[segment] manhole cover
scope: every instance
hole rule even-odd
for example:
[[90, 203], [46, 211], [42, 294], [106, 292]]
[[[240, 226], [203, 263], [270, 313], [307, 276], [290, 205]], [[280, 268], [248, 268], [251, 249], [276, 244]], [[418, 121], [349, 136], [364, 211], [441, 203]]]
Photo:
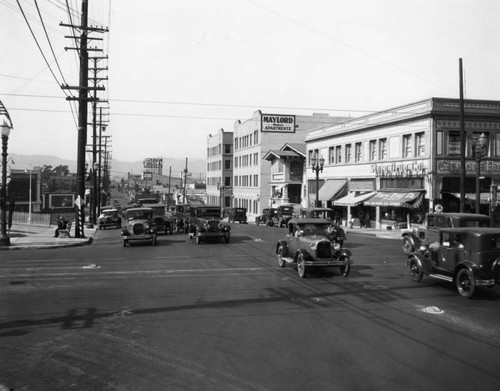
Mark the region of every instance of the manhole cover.
[[433, 314], [443, 314], [444, 312], [444, 311], [435, 306], [430, 306], [423, 309], [423, 312]]

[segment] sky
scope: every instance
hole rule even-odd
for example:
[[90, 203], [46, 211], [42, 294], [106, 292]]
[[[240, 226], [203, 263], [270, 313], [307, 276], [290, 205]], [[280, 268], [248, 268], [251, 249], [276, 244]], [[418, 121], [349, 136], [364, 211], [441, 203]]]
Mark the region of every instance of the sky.
[[[109, 78], [99, 84], [107, 89], [98, 95], [109, 102], [107, 135], [111, 138], [112, 158], [123, 161], [138, 161], [149, 157], [206, 158], [206, 137], [222, 129], [231, 133], [236, 120], [248, 120], [257, 109], [266, 113], [308, 115], [315, 113], [356, 117], [433, 97], [459, 98], [459, 58], [463, 60], [465, 97], [469, 99], [500, 99], [500, 0], [218, 0], [89, 0], [89, 24], [110, 28], [108, 33], [91, 35], [104, 38], [88, 44], [104, 50], [90, 55], [108, 55], [98, 65], [109, 69], [98, 74]], [[66, 94], [76, 92], [61, 89], [60, 84], [79, 85], [79, 63], [76, 51], [64, 48], [75, 47], [71, 29], [59, 23], [70, 24], [66, 4], [72, 8], [72, 22], [78, 25], [81, 12], [81, 0], [0, 0], [0, 100], [8, 110], [14, 126], [9, 139], [9, 152], [26, 155], [48, 155], [77, 160], [77, 103], [66, 100]], [[89, 126], [88, 144], [93, 130]]]

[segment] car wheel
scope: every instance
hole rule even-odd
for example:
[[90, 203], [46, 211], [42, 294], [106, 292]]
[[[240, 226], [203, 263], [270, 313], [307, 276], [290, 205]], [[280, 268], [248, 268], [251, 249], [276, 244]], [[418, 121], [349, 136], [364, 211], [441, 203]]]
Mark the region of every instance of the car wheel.
[[278, 263], [279, 267], [284, 268], [286, 264], [286, 260], [285, 262], [283, 258], [284, 250], [284, 249], [281, 245], [278, 250], [278, 256], [277, 254]]
[[423, 271], [418, 261], [414, 256], [409, 262], [409, 272], [412, 280], [416, 282], [420, 282], [422, 280], [423, 276]]
[[[349, 275], [351, 267], [350, 263], [348, 263], [345, 265], [340, 266], [340, 272], [342, 276], [342, 277], [346, 277]], [[340, 260], [349, 262], [350, 260], [351, 259], [347, 256], [345, 256], [340, 259]]]
[[469, 269], [463, 268], [458, 273], [456, 277], [456, 287], [459, 294], [463, 297], [467, 298], [471, 298], [475, 291], [475, 279], [472, 273]]
[[229, 243], [230, 239], [230, 234], [228, 234], [223, 238], [225, 239], [225, 243]]
[[404, 253], [408, 255], [412, 252], [414, 251], [414, 246], [413, 246], [409, 237], [405, 236], [402, 240], [402, 248]]
[[300, 278], [305, 278], [306, 276], [306, 269], [304, 257], [301, 253], [298, 257], [297, 264], [297, 268], [298, 274]]

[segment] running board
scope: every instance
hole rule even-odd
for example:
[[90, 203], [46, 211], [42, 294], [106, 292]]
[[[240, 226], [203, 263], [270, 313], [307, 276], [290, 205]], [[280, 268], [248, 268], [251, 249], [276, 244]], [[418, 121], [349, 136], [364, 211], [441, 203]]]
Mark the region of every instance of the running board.
[[453, 282], [453, 278], [451, 277], [439, 274], [429, 274], [429, 277], [431, 277], [443, 280], [449, 282]]

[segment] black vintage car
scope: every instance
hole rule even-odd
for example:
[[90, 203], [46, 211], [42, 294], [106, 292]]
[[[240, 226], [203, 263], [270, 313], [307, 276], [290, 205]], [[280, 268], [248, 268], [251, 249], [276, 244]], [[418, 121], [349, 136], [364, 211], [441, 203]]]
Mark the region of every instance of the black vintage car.
[[337, 232], [337, 236], [340, 238], [338, 240], [342, 246], [347, 237], [345, 231], [342, 227], [335, 223], [334, 214], [333, 209], [328, 208], [311, 207], [313, 208], [304, 208], [300, 210], [300, 218], [317, 218], [329, 220], [335, 228]]
[[278, 259], [278, 266], [283, 267], [288, 263], [296, 265], [299, 277], [304, 278], [309, 268], [338, 267], [342, 276], [347, 277], [350, 271], [351, 259], [351, 254], [350, 250], [342, 248], [339, 242], [332, 224], [329, 220], [321, 219], [291, 219], [288, 225], [289, 231], [285, 239], [279, 240], [276, 246], [276, 252]]
[[122, 228], [121, 233], [124, 247], [128, 246], [130, 241], [151, 241], [152, 246], [156, 245], [157, 237], [157, 232], [153, 217], [153, 212], [151, 208], [145, 208], [142, 207], [138, 208], [128, 208], [125, 213], [125, 224]]
[[238, 207], [231, 207], [227, 208], [223, 208], [223, 219], [227, 218], [229, 223], [230, 222], [237, 222], [246, 224], [247, 222], [247, 210], [246, 208]]
[[487, 215], [466, 213], [428, 213], [422, 224], [411, 230], [406, 231], [402, 233], [402, 249], [405, 254], [409, 254], [417, 249], [422, 245], [428, 245], [437, 240], [440, 230], [445, 228], [472, 227], [490, 227], [490, 219]]
[[174, 230], [178, 232], [187, 232], [188, 226], [188, 221], [190, 214], [190, 204], [178, 204], [173, 207], [171, 212], [171, 216], [173, 221]]
[[256, 225], [265, 224], [263, 225], [269, 226], [273, 226], [275, 223], [276, 218], [277, 220], [277, 208], [264, 208], [261, 215], [256, 216], [255, 221]]
[[173, 235], [173, 220], [170, 214], [167, 214], [166, 207], [164, 204], [159, 203], [153, 204], [148, 204], [146, 203], [142, 206], [152, 209], [153, 213], [153, 217], [154, 223], [157, 229], [157, 234], [168, 234]]
[[424, 275], [426, 275], [453, 283], [460, 295], [466, 298], [472, 297], [479, 286], [492, 287], [500, 282], [500, 228], [477, 227], [475, 228], [443, 228], [437, 234], [436, 241], [428, 245], [422, 245], [416, 250], [409, 254], [407, 262], [411, 278], [417, 282], [421, 281]]
[[102, 211], [98, 218], [98, 228], [100, 229], [104, 229], [108, 227], [119, 228], [117, 229], [121, 228], [122, 220], [118, 209], [107, 209]]
[[286, 205], [282, 205], [277, 208], [276, 216], [275, 221], [275, 225], [278, 227], [286, 227], [288, 223], [294, 216], [294, 207], [292, 206]]
[[190, 213], [188, 223], [188, 232], [190, 238], [195, 238], [197, 245], [203, 241], [224, 239], [225, 243], [229, 243], [231, 228], [229, 224], [222, 221], [221, 218], [221, 209], [219, 206], [199, 205], [190, 205]]

